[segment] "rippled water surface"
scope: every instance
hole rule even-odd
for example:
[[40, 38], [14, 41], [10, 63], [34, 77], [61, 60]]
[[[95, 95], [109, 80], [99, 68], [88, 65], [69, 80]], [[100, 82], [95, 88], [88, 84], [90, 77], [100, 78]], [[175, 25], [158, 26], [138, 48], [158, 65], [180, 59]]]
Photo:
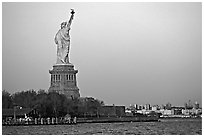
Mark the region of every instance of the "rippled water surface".
[[13, 135], [22, 134], [29, 135], [33, 134], [36, 135], [40, 135], [44, 134], [46, 135], [55, 134], [63, 135], [67, 134], [72, 135], [70, 134], [78, 135], [76, 134], [83, 135], [93, 135], [91, 134], [108, 135], [139, 134], [145, 134], [143, 135], [154, 134], [164, 134], [168, 135], [177, 134], [185, 134], [189, 135], [196, 134], [202, 135], [202, 120], [200, 119], [170, 119], [168, 120], [161, 120], [161, 122], [135, 122], [131, 123], [127, 122], [123, 123], [89, 123], [73, 125], [46, 125], [40, 126], [42, 125], [36, 126], [3, 126], [2, 129], [2, 134], [5, 135], [11, 134]]

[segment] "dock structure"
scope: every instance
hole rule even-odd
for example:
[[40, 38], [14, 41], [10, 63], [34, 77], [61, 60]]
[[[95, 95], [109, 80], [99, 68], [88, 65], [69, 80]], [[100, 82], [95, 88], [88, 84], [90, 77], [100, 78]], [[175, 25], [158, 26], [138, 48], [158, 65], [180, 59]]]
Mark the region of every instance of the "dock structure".
[[69, 120], [68, 121], [62, 118], [35, 118], [31, 120], [18, 120], [14, 121], [14, 120], [7, 121], [3, 121], [2, 124], [4, 126], [19, 126], [23, 125], [21, 126], [26, 125], [56, 125], [71, 124], [76, 124], [77, 122], [77, 118], [75, 117]]
[[63, 118], [35, 118], [31, 120], [25, 121], [19, 121], [17, 120], [16, 122], [12, 121], [4, 122], [1, 124], [4, 126], [17, 126], [34, 125], [68, 125], [82, 123], [108, 123], [125, 122], [157, 122], [159, 121], [158, 117], [104, 117], [96, 118], [98, 117], [81, 118], [77, 118], [75, 117], [67, 120]]

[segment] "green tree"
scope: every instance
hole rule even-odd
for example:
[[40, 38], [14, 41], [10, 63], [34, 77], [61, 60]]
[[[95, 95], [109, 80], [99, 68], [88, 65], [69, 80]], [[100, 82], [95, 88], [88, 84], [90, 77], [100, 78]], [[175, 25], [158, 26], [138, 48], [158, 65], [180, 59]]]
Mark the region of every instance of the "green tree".
[[12, 97], [10, 93], [4, 90], [2, 92], [2, 108], [4, 109], [13, 108], [13, 102]]
[[12, 95], [13, 97], [13, 101], [16, 105], [26, 108], [32, 108], [36, 105], [35, 104], [37, 93], [33, 90], [30, 90], [26, 91], [18, 92]]
[[81, 98], [77, 99], [68, 99], [64, 94], [60, 94], [57, 92], [49, 92], [49, 93], [44, 90], [41, 89], [37, 92], [33, 90], [29, 90], [25, 91], [17, 92], [13, 94], [12, 95], [4, 90], [2, 93], [2, 107], [5, 108], [13, 108], [13, 104], [20, 106], [24, 108], [30, 108], [35, 109], [38, 113], [39, 117], [62, 117], [66, 115], [66, 114], [70, 114], [73, 118], [74, 116], [81, 117], [88, 115], [90, 116], [94, 116], [98, 115], [98, 108], [99, 110], [102, 105], [104, 105], [103, 101], [98, 100], [92, 97]]
[[41, 117], [46, 117], [47, 115], [46, 111], [47, 105], [46, 100], [47, 102], [47, 93], [43, 90], [39, 90], [37, 95], [36, 98], [35, 104], [34, 108], [36, 109], [40, 116]]
[[78, 116], [81, 117], [87, 117], [91, 116], [91, 117], [100, 115], [98, 113], [101, 106], [104, 105], [104, 102], [99, 100], [92, 97], [85, 97], [87, 98], [83, 98], [79, 100], [78, 105]]
[[47, 103], [47, 110], [49, 115], [52, 116], [58, 117], [60, 114], [59, 112], [62, 112], [62, 107], [63, 109], [62, 104], [63, 104], [61, 98], [60, 94], [56, 92], [50, 92], [49, 94], [48, 92]]

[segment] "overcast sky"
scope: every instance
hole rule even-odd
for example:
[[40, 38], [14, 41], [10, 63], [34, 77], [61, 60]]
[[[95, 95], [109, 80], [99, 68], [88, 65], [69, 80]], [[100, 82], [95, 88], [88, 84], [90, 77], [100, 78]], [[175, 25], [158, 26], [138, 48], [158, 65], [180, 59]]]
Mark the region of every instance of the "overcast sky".
[[70, 14], [70, 8], [74, 8], [76, 13], [71, 28], [70, 34], [71, 38], [70, 61], [80, 73], [76, 74], [81, 96], [91, 96], [104, 101], [107, 104], [124, 105], [135, 104], [165, 104], [169, 102], [173, 105], [182, 105], [190, 99], [193, 102], [198, 101], [201, 105], [202, 99], [201, 67], [202, 27], [201, 3], [2, 3], [2, 88], [12, 93], [29, 89], [48, 89], [50, 85], [50, 76], [49, 71], [56, 62], [56, 46], [54, 42], [54, 36], [60, 28], [61, 22], [69, 20]]

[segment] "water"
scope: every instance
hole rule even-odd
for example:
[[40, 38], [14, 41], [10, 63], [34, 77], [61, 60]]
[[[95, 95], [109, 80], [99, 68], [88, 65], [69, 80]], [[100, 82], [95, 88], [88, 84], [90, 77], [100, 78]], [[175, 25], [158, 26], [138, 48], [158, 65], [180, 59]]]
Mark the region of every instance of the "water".
[[50, 135], [54, 134], [65, 135], [67, 134], [72, 135], [127, 135], [131, 134], [140, 135], [155, 135], [153, 134], [160, 135], [197, 135], [195, 134], [201, 135], [202, 133], [202, 120], [200, 119], [171, 119], [167, 120], [161, 120], [161, 122], [135, 122], [129, 123], [131, 122], [117, 123], [89, 123], [73, 125], [55, 125], [23, 126], [3, 126], [2, 129], [2, 134], [5, 135], [11, 134], [14, 135], [20, 134], [29, 135], [35, 134], [33, 135]]

